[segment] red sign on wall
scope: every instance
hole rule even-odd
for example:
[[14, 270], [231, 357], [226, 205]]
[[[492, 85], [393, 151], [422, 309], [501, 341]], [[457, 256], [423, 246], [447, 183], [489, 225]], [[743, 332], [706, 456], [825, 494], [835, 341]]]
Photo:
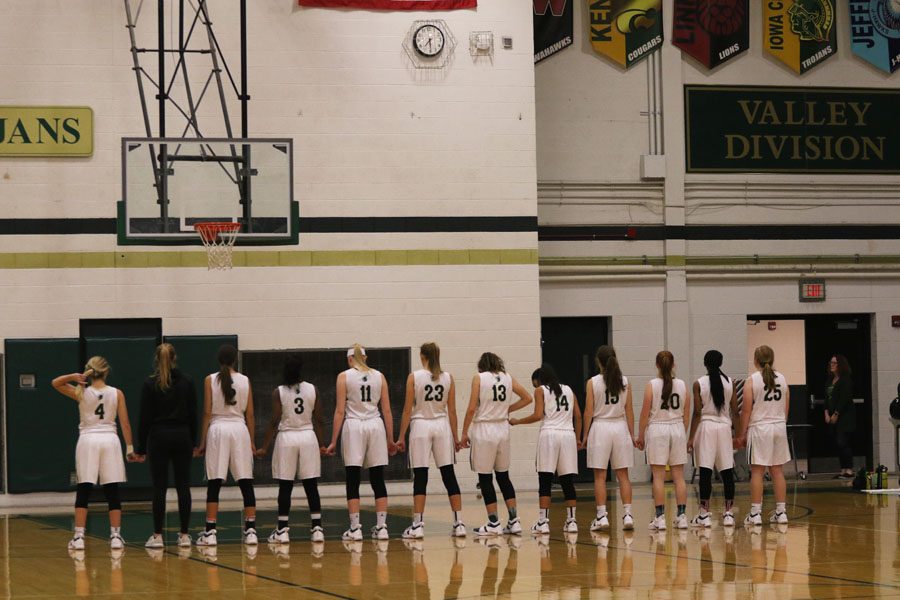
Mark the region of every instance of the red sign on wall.
[[333, 8], [343, 8], [377, 10], [407, 10], [411, 11], [428, 10], [440, 10], [471, 9], [477, 7], [477, 0], [298, 0], [299, 6]]

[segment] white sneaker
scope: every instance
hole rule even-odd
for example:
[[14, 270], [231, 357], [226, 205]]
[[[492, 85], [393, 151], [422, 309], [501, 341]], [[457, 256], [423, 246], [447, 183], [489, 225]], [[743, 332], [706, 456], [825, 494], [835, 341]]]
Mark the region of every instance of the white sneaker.
[[722, 523], [723, 527], [733, 527], [735, 524], [735, 518], [733, 512], [729, 511], [726, 511], [723, 516], [723, 519]]
[[546, 519], [540, 519], [532, 525], [531, 531], [532, 535], [548, 535], [550, 532], [549, 521]]
[[111, 534], [110, 539], [110, 548], [113, 550], [118, 550], [124, 548], [125, 544], [123, 539], [120, 534]]
[[145, 548], [164, 548], [165, 544], [163, 538], [161, 534], [152, 534], [149, 538], [145, 544]]
[[605, 513], [599, 517], [594, 519], [591, 523], [590, 527], [590, 531], [609, 531], [610, 527], [610, 524], [608, 519], [608, 515]]
[[178, 547], [183, 548], [190, 548], [192, 545], [192, 540], [190, 535], [186, 533], [180, 533], [178, 537], [178, 541], [177, 543]]
[[377, 540], [389, 540], [389, 534], [386, 525], [382, 525], [373, 527], [371, 531], [372, 539]]
[[250, 546], [257, 545], [258, 543], [257, 531], [253, 528], [248, 528], [243, 533], [243, 543]]
[[195, 545], [199, 547], [213, 547], [217, 546], [217, 531], [214, 529], [210, 530], [201, 532], [198, 536]]
[[84, 536], [80, 534], [75, 534], [72, 539], [68, 543], [68, 549], [74, 551], [85, 550], [85, 545]]
[[744, 520], [744, 526], [761, 526], [762, 522], [761, 515], [758, 513], [754, 514], [748, 513]]
[[462, 522], [458, 522], [453, 525], [451, 533], [451, 537], [462, 538], [466, 537], [467, 533], [466, 526]]
[[707, 514], [703, 515], [699, 514], [690, 520], [689, 526], [694, 527], [711, 528], [711, 518], [708, 512]]
[[666, 524], [665, 515], [663, 514], [652, 519], [649, 525], [649, 529], [655, 531], [666, 531]]
[[364, 538], [360, 527], [357, 527], [346, 530], [342, 535], [342, 540], [347, 541], [360, 541]]
[[311, 542], [316, 543], [321, 543], [325, 541], [324, 531], [321, 526], [313, 526], [310, 531], [311, 537]]
[[289, 533], [289, 527], [285, 527], [283, 528], [277, 528], [269, 535], [267, 539], [268, 543], [273, 544], [285, 544], [290, 542]]
[[563, 532], [566, 534], [578, 534], [578, 527], [577, 523], [575, 519], [567, 519], [564, 525]]
[[626, 513], [623, 517], [623, 530], [628, 531], [632, 531], [634, 528], [634, 521], [633, 517], [630, 513]]
[[414, 523], [405, 529], [402, 535], [402, 539], [424, 539], [424, 522], [420, 522], [418, 523]]
[[474, 533], [477, 536], [498, 536], [502, 534], [503, 530], [499, 522], [493, 523], [489, 521], [484, 525], [480, 527], [475, 528]]
[[521, 535], [522, 529], [519, 518], [518, 517], [509, 520], [507, 524], [503, 529], [503, 534], [512, 535]]
[[673, 522], [673, 526], [677, 529], [688, 529], [689, 525], [688, 524], [688, 520], [685, 514], [680, 514], [682, 515], [677, 515]]
[[780, 512], [772, 511], [769, 517], [769, 522], [772, 524], [786, 525], [788, 522], [788, 518], [786, 512]]

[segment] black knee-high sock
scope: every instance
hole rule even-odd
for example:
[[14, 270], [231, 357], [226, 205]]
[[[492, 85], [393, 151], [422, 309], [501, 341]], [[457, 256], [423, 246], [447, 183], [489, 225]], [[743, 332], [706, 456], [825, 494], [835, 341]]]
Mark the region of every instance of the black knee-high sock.
[[309, 478], [302, 481], [305, 493], [307, 497], [310, 512], [311, 524], [312, 527], [322, 527], [321, 508], [321, 502], [317, 482], [318, 478]]
[[279, 480], [279, 490], [277, 502], [278, 506], [278, 528], [280, 529], [288, 526], [289, 520], [289, 516], [291, 505], [291, 497], [294, 484], [293, 480]]

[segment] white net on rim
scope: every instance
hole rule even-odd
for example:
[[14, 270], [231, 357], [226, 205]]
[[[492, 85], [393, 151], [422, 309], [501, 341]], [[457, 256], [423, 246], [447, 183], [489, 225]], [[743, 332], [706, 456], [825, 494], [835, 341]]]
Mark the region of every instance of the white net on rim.
[[241, 227], [240, 223], [232, 222], [205, 222], [195, 224], [195, 229], [198, 233], [208, 255], [208, 270], [224, 270], [233, 268], [233, 249], [237, 235]]

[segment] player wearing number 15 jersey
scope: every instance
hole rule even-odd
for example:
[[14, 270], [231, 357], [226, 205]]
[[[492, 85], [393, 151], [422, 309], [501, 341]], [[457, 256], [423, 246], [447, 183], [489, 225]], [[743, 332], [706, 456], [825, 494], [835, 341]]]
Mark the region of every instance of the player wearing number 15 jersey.
[[430, 342], [420, 346], [420, 358], [423, 368], [411, 373], [407, 378], [406, 395], [399, 436], [396, 445], [401, 452], [406, 449], [406, 433], [409, 428], [409, 462], [414, 474], [414, 505], [413, 524], [403, 532], [404, 539], [419, 539], [424, 537], [424, 523], [422, 519], [426, 500], [429, 463], [433, 455], [448, 494], [453, 515], [452, 536], [463, 537], [467, 534], [465, 526], [460, 520], [461, 496], [454, 469], [455, 453], [458, 446], [455, 395], [455, 384], [451, 375], [440, 368], [440, 350], [436, 343]]
[[666, 466], [669, 466], [675, 488], [678, 511], [674, 524], [677, 529], [688, 529], [688, 522], [685, 514], [687, 492], [684, 478], [683, 467], [687, 457], [687, 445], [686, 434], [690, 420], [691, 396], [683, 380], [674, 378], [674, 358], [671, 352], [661, 350], [656, 357], [658, 376], [647, 383], [640, 421], [640, 432], [637, 442], [639, 448], [646, 446], [647, 459], [652, 471], [652, 486], [656, 515], [649, 525], [652, 530], [666, 530], [664, 510], [665, 495], [664, 486]]
[[393, 440], [393, 423], [387, 381], [382, 373], [368, 366], [365, 349], [356, 343], [347, 353], [348, 368], [337, 377], [336, 403], [331, 444], [324, 450], [327, 455], [334, 455], [338, 438], [341, 437], [341, 453], [345, 467], [347, 504], [350, 518], [350, 527], [341, 537], [346, 541], [360, 541], [363, 537], [359, 522], [360, 502], [359, 492], [362, 468], [369, 468], [369, 479], [375, 498], [377, 524], [372, 530], [372, 537], [377, 540], [385, 540], [389, 538], [386, 522], [388, 500], [383, 468], [388, 464], [388, 455], [396, 452]]
[[[522, 530], [517, 514], [515, 490], [509, 478], [510, 453], [509, 414], [528, 405], [533, 400], [527, 390], [507, 373], [502, 358], [487, 351], [478, 360], [478, 374], [473, 377], [468, 408], [464, 422], [461, 447], [471, 447], [470, 456], [471, 467], [478, 475], [479, 483], [488, 514], [488, 524], [475, 529], [476, 536], [494, 536], [503, 533], [520, 534]], [[497, 499], [492, 479], [492, 473], [496, 473], [497, 482], [505, 499], [509, 514], [508, 526], [502, 529], [497, 515]], [[518, 396], [519, 400], [513, 403], [512, 394]]]

